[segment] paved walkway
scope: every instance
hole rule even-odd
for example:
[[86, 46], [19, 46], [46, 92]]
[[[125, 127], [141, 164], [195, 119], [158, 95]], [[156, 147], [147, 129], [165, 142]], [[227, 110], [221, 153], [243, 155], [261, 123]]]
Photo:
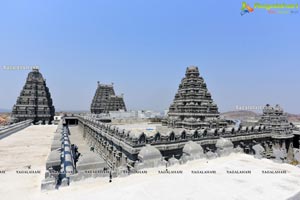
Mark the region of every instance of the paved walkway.
[[79, 160], [84, 157], [94, 158], [94, 159], [99, 161], [105, 163], [105, 162], [98, 153], [97, 153], [90, 151], [90, 147], [86, 142], [83, 137], [83, 135], [78, 126], [69, 126], [69, 128], [71, 135], [69, 136], [71, 143], [77, 145], [79, 153], [81, 154], [81, 158], [80, 156]]

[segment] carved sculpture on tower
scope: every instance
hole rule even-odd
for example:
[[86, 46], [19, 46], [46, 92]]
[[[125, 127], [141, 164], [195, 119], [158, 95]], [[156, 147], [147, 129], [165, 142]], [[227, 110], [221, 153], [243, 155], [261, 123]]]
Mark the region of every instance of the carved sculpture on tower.
[[38, 69], [33, 69], [28, 75], [26, 82], [19, 96], [15, 105], [13, 106], [12, 117], [16, 122], [30, 119], [34, 122], [50, 123], [53, 119], [55, 114], [55, 109], [52, 100], [51, 95], [47, 86], [46, 85], [46, 81], [41, 74]]

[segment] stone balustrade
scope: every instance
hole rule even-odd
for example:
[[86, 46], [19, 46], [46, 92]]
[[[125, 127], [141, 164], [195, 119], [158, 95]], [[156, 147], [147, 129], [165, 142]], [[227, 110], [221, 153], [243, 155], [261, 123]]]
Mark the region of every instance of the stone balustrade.
[[23, 121], [16, 123], [5, 126], [0, 127], [0, 139], [2, 139], [8, 136], [25, 128], [31, 125], [32, 124], [32, 120], [25, 120], [27, 121]]

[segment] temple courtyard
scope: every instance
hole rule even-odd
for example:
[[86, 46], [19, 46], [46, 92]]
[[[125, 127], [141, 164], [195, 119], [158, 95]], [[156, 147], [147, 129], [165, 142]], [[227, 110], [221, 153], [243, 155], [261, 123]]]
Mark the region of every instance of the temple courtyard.
[[300, 168], [292, 165], [276, 163], [270, 160], [265, 159], [259, 160], [250, 155], [240, 154], [231, 154], [230, 156], [209, 160], [204, 159], [189, 162], [183, 165], [176, 165], [169, 167], [167, 172], [165, 167], [144, 170], [140, 173], [124, 177], [114, 178], [110, 184], [108, 178], [87, 179], [83, 181], [71, 183], [70, 187], [62, 187], [58, 190], [41, 192], [41, 181], [44, 177], [46, 159], [50, 151], [50, 145], [57, 126], [40, 125], [42, 126], [31, 126], [10, 136], [0, 140], [0, 193], [1, 199], [7, 199], [11, 200], [18, 199], [30, 200], [51, 199], [70, 199], [74, 200], [87, 199], [123, 199], [121, 200], [143, 199], [147, 200], [154, 199], [179, 199], [196, 200], [204, 198], [206, 199], [239, 200], [258, 200], [262, 199], [267, 200], [272, 200], [299, 199], [299, 197], [290, 198], [300, 193]]

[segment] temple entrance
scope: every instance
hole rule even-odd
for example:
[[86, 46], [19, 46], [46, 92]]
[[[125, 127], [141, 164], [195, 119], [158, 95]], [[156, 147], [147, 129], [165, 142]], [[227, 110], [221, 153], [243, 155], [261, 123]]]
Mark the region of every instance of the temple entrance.
[[67, 125], [78, 125], [78, 119], [75, 117], [66, 117], [65, 120]]
[[300, 144], [300, 140], [299, 142], [300, 138], [300, 135], [294, 135], [293, 142], [293, 146], [296, 148], [300, 148], [300, 145], [299, 147]]

